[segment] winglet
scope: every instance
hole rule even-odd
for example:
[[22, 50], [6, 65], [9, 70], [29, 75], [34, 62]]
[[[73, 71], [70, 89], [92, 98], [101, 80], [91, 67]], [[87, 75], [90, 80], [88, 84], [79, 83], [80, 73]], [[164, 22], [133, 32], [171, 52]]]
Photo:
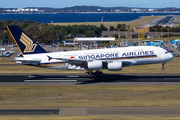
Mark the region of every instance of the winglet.
[[29, 54], [34, 54], [43, 53], [47, 53], [44, 49], [31, 38], [23, 31], [17, 26], [11, 25], [13, 26], [6, 26], [12, 37], [17, 45], [19, 49], [22, 54], [22, 55]]

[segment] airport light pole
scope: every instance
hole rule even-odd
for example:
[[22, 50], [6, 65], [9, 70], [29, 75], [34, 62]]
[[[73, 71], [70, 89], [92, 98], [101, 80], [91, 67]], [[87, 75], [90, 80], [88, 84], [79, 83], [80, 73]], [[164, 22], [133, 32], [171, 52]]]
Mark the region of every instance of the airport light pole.
[[125, 36], [127, 39], [127, 29], [125, 29]]
[[156, 32], [156, 39], [157, 37], [157, 29], [159, 28], [153, 28]]
[[119, 40], [120, 38], [120, 27], [119, 29]]
[[143, 28], [143, 39], [146, 37], [144, 36], [145, 34], [145, 28]]
[[140, 34], [139, 36], [140, 32], [139, 34], [140, 30], [139, 28], [138, 33], [138, 37], [139, 47], [140, 45]]
[[166, 28], [168, 31], [168, 39], [169, 37], [169, 29], [171, 28]]
[[162, 29], [164, 28], [160, 28], [161, 30], [161, 39], [162, 37]]
[[[56, 40], [53, 40], [53, 45], [54, 45], [54, 41]], [[53, 47], [53, 53], [54, 51], [54, 46]]]

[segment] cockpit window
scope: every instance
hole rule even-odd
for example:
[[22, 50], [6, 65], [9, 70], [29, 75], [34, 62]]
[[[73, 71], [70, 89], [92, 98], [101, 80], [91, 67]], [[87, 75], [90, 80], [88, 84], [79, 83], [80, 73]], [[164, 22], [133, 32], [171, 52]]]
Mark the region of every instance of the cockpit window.
[[169, 53], [170, 52], [165, 52], [165, 54]]

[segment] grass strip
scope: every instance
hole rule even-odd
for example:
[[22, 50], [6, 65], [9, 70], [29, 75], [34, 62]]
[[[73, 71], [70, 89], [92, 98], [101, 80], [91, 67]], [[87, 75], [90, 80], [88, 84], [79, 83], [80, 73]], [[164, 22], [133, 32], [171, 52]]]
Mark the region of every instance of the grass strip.
[[14, 86], [6, 86], [2, 85], [4, 86], [0, 86], [0, 108], [49, 108], [72, 107], [128, 107], [126, 106], [135, 107], [180, 107], [180, 86], [92, 86], [94, 85], [86, 86], [81, 85], [71, 86], [40, 86], [36, 85]]
[[[140, 18], [142, 19], [138, 19], [133, 21], [127, 22], [121, 21], [123, 22], [104, 22], [104, 26], [108, 28], [111, 26], [114, 26], [116, 28], [118, 24], [123, 24], [130, 25], [131, 28], [141, 27], [142, 26], [161, 17], [162, 16], [146, 16], [144, 17]], [[94, 25], [99, 27], [101, 24], [101, 22], [80, 22], [76, 23], [50, 23], [48, 24], [57, 25], [63, 26], [74, 25]]]

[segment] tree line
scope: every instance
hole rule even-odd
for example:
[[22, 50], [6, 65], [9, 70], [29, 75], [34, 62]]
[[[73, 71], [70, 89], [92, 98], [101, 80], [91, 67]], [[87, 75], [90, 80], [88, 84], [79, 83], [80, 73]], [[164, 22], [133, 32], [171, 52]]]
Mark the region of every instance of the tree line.
[[[18, 19], [13, 21], [14, 20], [5, 19], [7, 20], [0, 20], [0, 42], [4, 44], [6, 44], [11, 43], [12, 39], [10, 36], [9, 32], [7, 30], [6, 26], [9, 25], [16, 25], [18, 26], [30, 36], [31, 38], [40, 43], [48, 44], [52, 44], [58, 42], [60, 42], [66, 39], [72, 39], [75, 37], [100, 37], [103, 30], [104, 31], [108, 31], [108, 28], [105, 27], [104, 24], [101, 24], [100, 27], [99, 27], [95, 25], [72, 25], [64, 26], [54, 25], [43, 23], [42, 23], [35, 21], [26, 20], [22, 21]], [[110, 26], [109, 31], [116, 31], [114, 30], [120, 31], [118, 30], [124, 31], [128, 31], [130, 30], [130, 26], [125, 24], [118, 24], [116, 28], [114, 26]]]
[[165, 32], [169, 32], [167, 31], [172, 32], [180, 32], [180, 26], [176, 27], [170, 27], [168, 26], [164, 27], [160, 25], [155, 25], [153, 26], [152, 26], [149, 28], [149, 32], [156, 32], [157, 29], [157, 32], [162, 32], [160, 31]]
[[[125, 24], [118, 24], [116, 28], [113, 26], [111, 26], [109, 27], [109, 31], [120, 31], [118, 30], [123, 31], [131, 31], [130, 26]], [[104, 28], [103, 31], [107, 31], [108, 29], [106, 28]], [[102, 28], [103, 27], [103, 23], [100, 27]]]
[[11, 41], [10, 39], [11, 39], [9, 32], [7, 30], [6, 26], [9, 25], [16, 25], [18, 26], [30, 36], [31, 38], [40, 43], [50, 44], [58, 42], [60, 42], [63, 40], [68, 39], [72, 39], [75, 37], [100, 37], [102, 32], [102, 30], [101, 28], [94, 25], [80, 25], [64, 26], [54, 25], [50, 25], [43, 23], [39, 23], [41, 22], [27, 20], [23, 21], [19, 20], [1, 20], [0, 23], [0, 39], [2, 42], [3, 43], [8, 43], [8, 40]]

